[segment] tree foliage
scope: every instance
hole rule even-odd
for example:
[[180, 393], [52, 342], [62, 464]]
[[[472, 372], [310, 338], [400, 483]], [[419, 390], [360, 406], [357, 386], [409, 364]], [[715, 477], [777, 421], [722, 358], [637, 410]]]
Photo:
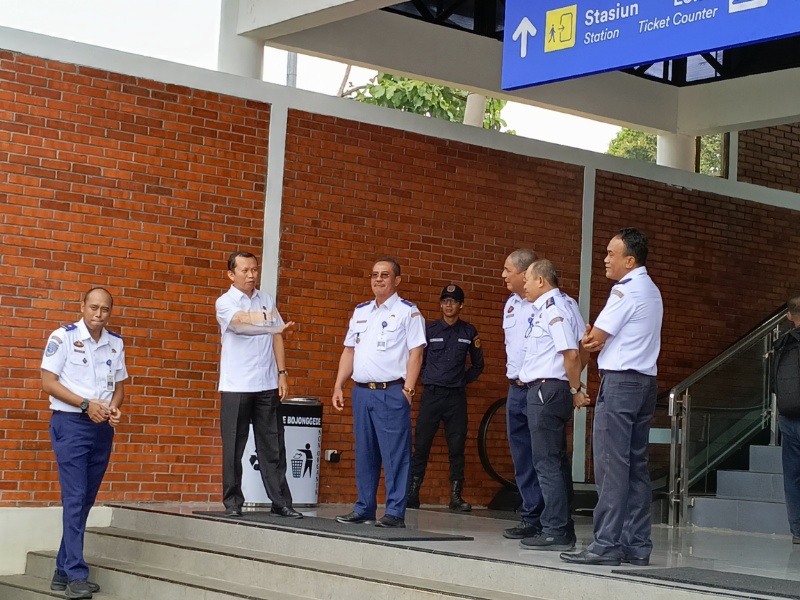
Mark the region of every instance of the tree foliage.
[[[385, 73], [379, 73], [366, 84], [342, 91], [341, 95], [366, 103], [391, 108], [453, 122], [463, 122], [469, 92]], [[500, 131], [507, 124], [501, 117], [502, 108], [506, 105], [506, 101], [495, 99], [486, 99], [483, 128]]]
[[[607, 153], [616, 156], [655, 163], [657, 150], [657, 135], [623, 128], [610, 143]], [[722, 155], [722, 134], [701, 136], [700, 172], [707, 175], [716, 176], [721, 175]]]

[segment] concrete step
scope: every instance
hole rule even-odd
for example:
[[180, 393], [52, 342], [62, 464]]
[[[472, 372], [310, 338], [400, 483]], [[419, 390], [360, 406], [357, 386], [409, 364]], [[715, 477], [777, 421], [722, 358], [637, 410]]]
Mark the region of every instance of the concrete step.
[[783, 475], [778, 473], [746, 471], [717, 471], [717, 497], [729, 499], [754, 500], [765, 502], [785, 503]]
[[781, 446], [751, 446], [749, 458], [749, 471], [767, 473], [783, 473]]
[[[381, 573], [363, 568], [334, 566], [329, 563], [300, 557], [288, 557], [280, 554], [248, 550], [200, 542], [186, 542], [174, 537], [111, 528], [87, 530], [86, 551], [89, 556], [113, 556], [115, 560], [146, 566], [163, 566], [185, 574], [223, 580], [234, 580], [239, 584], [259, 588], [269, 587], [274, 590], [291, 589], [294, 594], [309, 598], [332, 597], [380, 598], [385, 595], [392, 598], [429, 598], [432, 592], [443, 598], [485, 598], [486, 590], [422, 578]], [[521, 600], [523, 596], [499, 592], [491, 595], [498, 600]]]
[[[13, 575], [0, 577], [0, 599], [5, 600], [50, 600], [53, 598], [64, 599], [64, 591], [56, 591], [50, 590], [50, 581], [52, 574], [52, 568], [50, 574], [45, 578], [37, 577], [29, 575]], [[98, 594], [102, 594], [103, 600], [130, 600], [119, 596], [109, 594], [102, 590]]]
[[[298, 600], [312, 598], [268, 589], [264, 589], [240, 584], [234, 581], [225, 581], [208, 577], [189, 575], [165, 568], [161, 568], [108, 558], [86, 555], [85, 559], [90, 568], [93, 580], [97, 582], [105, 593], [114, 594], [124, 594], [132, 598], [175, 600], [230, 600], [234, 599], [251, 600]], [[47, 572], [52, 573], [56, 552], [30, 552], [28, 557], [26, 574], [42, 578]]]
[[693, 498], [694, 506], [688, 507], [688, 521], [692, 526], [724, 529], [736, 531], [770, 534], [790, 535], [788, 520], [785, 504], [747, 500], [719, 498], [703, 498], [698, 497]]

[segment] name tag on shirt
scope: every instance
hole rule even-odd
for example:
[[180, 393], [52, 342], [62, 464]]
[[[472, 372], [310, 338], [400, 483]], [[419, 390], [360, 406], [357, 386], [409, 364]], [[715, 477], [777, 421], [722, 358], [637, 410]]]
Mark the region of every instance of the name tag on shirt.
[[444, 338], [432, 338], [431, 337], [430, 342], [443, 342], [444, 340]]
[[471, 340], [467, 339], [458, 338], [458, 342], [463, 343], [470, 344], [471, 342]]

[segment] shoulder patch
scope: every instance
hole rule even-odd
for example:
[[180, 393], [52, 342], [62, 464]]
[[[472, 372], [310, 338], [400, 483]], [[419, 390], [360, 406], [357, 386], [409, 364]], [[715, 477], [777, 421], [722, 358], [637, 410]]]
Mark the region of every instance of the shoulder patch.
[[122, 339], [122, 336], [116, 333], [109, 330], [106, 330], [109, 335], [116, 338]]
[[614, 289], [612, 289], [611, 294], [616, 296], [623, 299], [624, 295], [621, 291]]
[[77, 325], [73, 324], [66, 324], [61, 327], [66, 331], [72, 331], [77, 329]]
[[555, 297], [551, 297], [546, 301], [545, 308], [550, 308], [554, 306], [555, 306]]
[[479, 337], [475, 337], [473, 340], [473, 344], [475, 348], [480, 348], [481, 346], [481, 341]]
[[411, 302], [404, 299], [401, 299], [401, 302], [406, 305], [410, 307], [415, 307], [415, 305]]
[[56, 354], [58, 350], [60, 345], [53, 341], [49, 341], [46, 347], [45, 354], [46, 357], [50, 357]]
[[51, 341], [55, 341], [58, 344], [60, 344], [64, 342], [59, 337], [55, 335], [51, 335], [50, 339]]
[[372, 301], [370, 300], [357, 305], [356, 308], [362, 308], [368, 306]]
[[563, 321], [563, 318], [561, 317], [554, 317], [549, 323], [550, 326]]
[[414, 312], [410, 314], [411, 318], [417, 317], [421, 316], [421, 313], [419, 312]]

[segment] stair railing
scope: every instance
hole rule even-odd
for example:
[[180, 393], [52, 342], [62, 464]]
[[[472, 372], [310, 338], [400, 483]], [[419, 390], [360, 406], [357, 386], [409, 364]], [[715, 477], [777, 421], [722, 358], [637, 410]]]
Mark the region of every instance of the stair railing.
[[676, 526], [686, 522], [686, 511], [691, 502], [690, 491], [695, 486], [703, 487], [720, 464], [744, 446], [756, 435], [766, 429], [771, 431], [771, 444], [776, 441], [774, 398], [770, 384], [773, 344], [788, 324], [785, 305], [733, 345], [693, 374], [671, 389], [669, 395], [669, 414], [671, 418], [671, 437], [669, 491], [669, 524]]

